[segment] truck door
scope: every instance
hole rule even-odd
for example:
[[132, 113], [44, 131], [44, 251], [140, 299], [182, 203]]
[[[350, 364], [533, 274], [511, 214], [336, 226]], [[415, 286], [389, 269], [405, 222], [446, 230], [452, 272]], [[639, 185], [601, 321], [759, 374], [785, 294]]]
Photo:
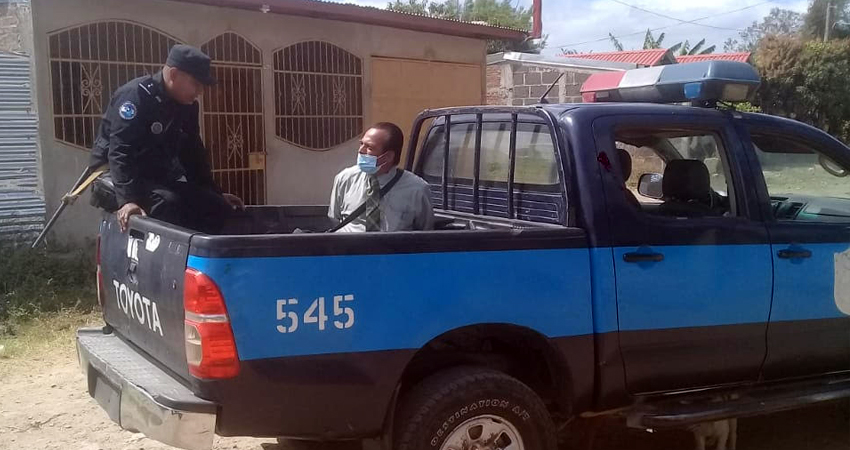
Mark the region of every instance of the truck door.
[[766, 353], [765, 336], [770, 312], [772, 273], [770, 247], [766, 229], [743, 184], [741, 141], [725, 117], [710, 110], [692, 115], [646, 115], [604, 117], [596, 120], [593, 126], [610, 223], [615, 271], [620, 346], [625, 365], [627, 389], [633, 393], [665, 391], [756, 380]]
[[767, 342], [769, 351], [764, 370], [764, 379], [781, 379], [850, 370], [850, 179], [844, 175], [850, 167], [850, 151], [842, 144], [817, 131], [768, 122], [767, 118], [749, 124], [754, 160], [751, 165], [759, 185], [759, 192], [771, 239], [774, 271], [773, 304]]

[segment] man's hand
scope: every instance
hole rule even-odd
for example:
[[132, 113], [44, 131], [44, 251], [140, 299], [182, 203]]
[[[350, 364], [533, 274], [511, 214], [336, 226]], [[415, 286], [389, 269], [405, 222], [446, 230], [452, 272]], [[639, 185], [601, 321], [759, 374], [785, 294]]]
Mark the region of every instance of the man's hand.
[[223, 194], [223, 196], [228, 203], [229, 203], [236, 209], [243, 210], [245, 207], [244, 202], [239, 197], [228, 193]]
[[117, 214], [118, 221], [122, 232], [126, 232], [128, 226], [129, 220], [131, 216], [136, 215], [147, 216], [146, 212], [138, 205], [134, 203], [127, 203], [118, 210], [116, 214]]

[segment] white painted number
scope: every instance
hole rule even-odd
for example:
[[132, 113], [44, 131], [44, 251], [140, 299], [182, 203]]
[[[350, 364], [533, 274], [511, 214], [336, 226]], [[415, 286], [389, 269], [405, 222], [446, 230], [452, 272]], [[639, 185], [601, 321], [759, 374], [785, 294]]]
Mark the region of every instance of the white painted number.
[[[299, 329], [299, 313], [288, 307], [298, 305], [298, 299], [277, 299], [277, 330], [281, 333], [293, 333]], [[334, 324], [335, 328], [340, 330], [352, 328], [355, 323], [354, 309], [348, 306], [342, 307], [343, 302], [353, 302], [355, 297], [351, 294], [334, 296], [333, 304]], [[325, 331], [327, 322], [329, 318], [326, 311], [325, 297], [319, 297], [311, 303], [304, 313], [302, 318], [304, 324], [317, 324], [319, 331]]]
[[287, 319], [291, 322], [288, 327], [280, 324], [276, 326], [279, 333], [290, 333], [295, 332], [298, 328], [299, 324], [298, 313], [291, 311], [286, 311], [285, 309], [287, 305], [298, 305], [298, 300], [293, 298], [288, 300], [282, 299], [277, 300], [277, 320], [282, 321]]
[[344, 329], [351, 328], [354, 324], [355, 321], [353, 309], [348, 307], [342, 308], [341, 306], [341, 302], [346, 301], [354, 301], [354, 295], [347, 295], [343, 296], [334, 296], [334, 316], [337, 317], [344, 314], [348, 317], [345, 323], [339, 320], [335, 320], [334, 324], [337, 329]]
[[[318, 327], [320, 331], [325, 330], [325, 325], [329, 317], [325, 313], [325, 301], [324, 297], [320, 297], [315, 300], [305, 313], [304, 318], [304, 323], [307, 324], [318, 323]], [[319, 316], [317, 318], [315, 315], [317, 307]]]

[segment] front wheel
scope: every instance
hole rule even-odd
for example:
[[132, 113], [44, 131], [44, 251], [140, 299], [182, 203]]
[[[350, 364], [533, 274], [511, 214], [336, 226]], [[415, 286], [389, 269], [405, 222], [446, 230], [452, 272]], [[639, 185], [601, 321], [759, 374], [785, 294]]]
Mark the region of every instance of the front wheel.
[[500, 372], [484, 368], [464, 367], [449, 370], [426, 379], [416, 387], [403, 399], [394, 434], [394, 450], [556, 450], [556, 440], [553, 423], [543, 402], [528, 386], [513, 378]]

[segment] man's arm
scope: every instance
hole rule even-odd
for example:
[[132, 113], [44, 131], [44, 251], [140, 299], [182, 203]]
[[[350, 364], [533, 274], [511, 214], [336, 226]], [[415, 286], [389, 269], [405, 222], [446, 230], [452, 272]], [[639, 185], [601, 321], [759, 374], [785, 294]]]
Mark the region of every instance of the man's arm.
[[[120, 205], [142, 202], [146, 195], [144, 183], [140, 178], [138, 155], [145, 136], [145, 127], [138, 95], [133, 92], [127, 93], [117, 93], [111, 102], [106, 114], [110, 124], [108, 139], [108, 150], [107, 154], [109, 169]], [[127, 111], [122, 115], [120, 111], [123, 105]]]
[[416, 230], [433, 230], [434, 228], [435, 219], [432, 205], [430, 199], [430, 188], [428, 184], [424, 183], [423, 184], [418, 192], [417, 207], [417, 212], [414, 223]]
[[341, 212], [344, 193], [340, 186], [341, 182], [339, 173], [334, 179], [329, 205], [328, 216], [329, 218], [337, 220], [342, 220], [342, 212]]

